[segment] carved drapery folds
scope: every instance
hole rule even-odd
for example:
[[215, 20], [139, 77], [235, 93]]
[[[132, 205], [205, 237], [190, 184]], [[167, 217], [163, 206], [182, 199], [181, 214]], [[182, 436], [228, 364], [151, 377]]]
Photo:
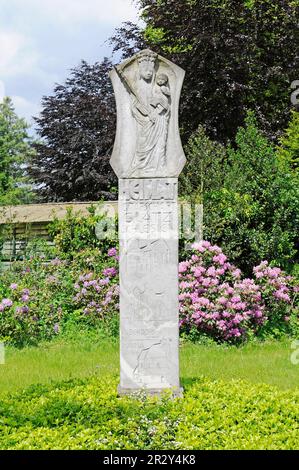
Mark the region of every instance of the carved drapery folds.
[[117, 130], [115, 143], [111, 161], [111, 165], [119, 178], [177, 177], [185, 164], [185, 158], [180, 139], [178, 125], [178, 112], [180, 93], [185, 72], [179, 67], [150, 50], [144, 50], [114, 68], [110, 74], [115, 92], [117, 108]]

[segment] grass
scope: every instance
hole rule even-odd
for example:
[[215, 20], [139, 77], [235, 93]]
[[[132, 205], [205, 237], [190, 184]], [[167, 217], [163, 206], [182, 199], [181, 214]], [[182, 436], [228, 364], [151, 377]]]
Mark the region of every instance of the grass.
[[[72, 338], [61, 338], [49, 343], [42, 344], [38, 347], [28, 347], [20, 350], [13, 348], [6, 348], [6, 363], [0, 366], [0, 393], [14, 392], [38, 383], [47, 384], [74, 378], [83, 378], [95, 375], [100, 377], [117, 375], [119, 371], [118, 343], [101, 336], [82, 334]], [[202, 376], [228, 381], [234, 379], [243, 379], [253, 383], [262, 383], [275, 386], [282, 390], [299, 388], [299, 365], [292, 365], [290, 358], [292, 352], [290, 339], [277, 342], [253, 343], [238, 348], [213, 345], [207, 345], [183, 343], [181, 347], [181, 377], [183, 386], [190, 384], [196, 379]]]
[[255, 383], [263, 383], [275, 386], [282, 390], [299, 388], [299, 365], [294, 365], [291, 361], [291, 355], [293, 351], [291, 347], [292, 339], [285, 339], [281, 341], [270, 341], [262, 343], [250, 343], [242, 347], [226, 347], [213, 345], [209, 346], [190, 344], [183, 346], [181, 354], [181, 370], [183, 381], [187, 382], [191, 379], [203, 375], [215, 379], [231, 380], [232, 379], [243, 379]]

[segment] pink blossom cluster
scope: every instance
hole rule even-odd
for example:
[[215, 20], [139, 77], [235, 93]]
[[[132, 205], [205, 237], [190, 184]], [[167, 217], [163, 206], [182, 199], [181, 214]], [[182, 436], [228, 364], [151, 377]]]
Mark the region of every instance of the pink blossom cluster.
[[[267, 262], [263, 262], [254, 269], [255, 279], [242, 279], [240, 270], [234, 267], [227, 259], [221, 248], [206, 241], [192, 244], [192, 253], [189, 259], [180, 263], [179, 272], [180, 292], [179, 296], [180, 306], [180, 326], [183, 331], [189, 331], [191, 327], [195, 327], [199, 330], [219, 340], [230, 341], [244, 340], [250, 330], [256, 333], [263, 325], [269, 322], [271, 301], [278, 301], [285, 304], [290, 303], [290, 277], [284, 275], [279, 268], [270, 268]], [[288, 317], [283, 315], [284, 309], [280, 309], [282, 321], [288, 321]]]
[[[254, 276], [261, 286], [263, 286], [264, 290], [268, 289], [273, 295], [277, 300], [281, 300], [290, 304], [291, 300], [291, 289], [290, 285], [292, 281], [292, 277], [284, 275], [281, 269], [277, 267], [270, 267], [267, 261], [262, 261], [259, 265], [254, 268]], [[297, 290], [298, 286], [294, 286], [294, 290]]]
[[78, 280], [74, 287], [77, 292], [74, 298], [74, 302], [83, 309], [84, 315], [94, 315], [103, 319], [108, 313], [114, 313], [118, 308], [119, 287], [117, 283], [115, 282], [118, 271], [116, 267], [110, 267], [103, 269], [101, 277], [96, 277], [93, 272], [80, 275]]
[[29, 308], [28, 304], [31, 300], [30, 295], [30, 290], [26, 288], [20, 290], [18, 284], [13, 283], [9, 286], [13, 294], [12, 299], [8, 298], [3, 298], [0, 303], [0, 312], [4, 312], [12, 309], [16, 317], [20, 315], [29, 313]]

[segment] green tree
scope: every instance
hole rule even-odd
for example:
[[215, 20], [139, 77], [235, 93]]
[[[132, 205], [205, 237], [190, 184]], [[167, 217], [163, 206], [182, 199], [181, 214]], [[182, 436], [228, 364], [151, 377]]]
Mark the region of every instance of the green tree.
[[[192, 138], [187, 147], [187, 157], [197, 163], [202, 155], [207, 155], [207, 160], [213, 160], [213, 148], [215, 155], [214, 164], [207, 165], [202, 173], [193, 180], [191, 171], [190, 184], [182, 187], [187, 194], [192, 190], [196, 193], [202, 191], [202, 198], [204, 209], [204, 238], [222, 246], [231, 258], [249, 276], [253, 267], [263, 259], [273, 261], [286, 269], [291, 268], [294, 261], [298, 260], [299, 242], [299, 187], [298, 180], [286, 165], [281, 166], [274, 148], [258, 128], [255, 115], [251, 111], [247, 116], [244, 127], [239, 128], [236, 136], [235, 147], [230, 146], [226, 149], [221, 149], [217, 143], [210, 141], [201, 131]], [[203, 177], [203, 186], [195, 184], [197, 179], [199, 183]], [[193, 172], [202, 170], [196, 170], [197, 164], [193, 163]], [[225, 157], [219, 159], [219, 154]]]
[[231, 258], [246, 272], [250, 273], [252, 267], [263, 259], [275, 262], [286, 269], [291, 268], [294, 261], [298, 260], [299, 238], [299, 186], [298, 181], [286, 167], [282, 168], [278, 163], [278, 158], [274, 148], [258, 128], [256, 119], [253, 113], [249, 112], [245, 121], [245, 126], [238, 129], [236, 137], [236, 148], [228, 147], [228, 170], [224, 176], [224, 184], [221, 190], [210, 193], [207, 198], [205, 228], [207, 237], [218, 243], [231, 254]]
[[6, 97], [0, 105], [0, 204], [3, 205], [26, 203], [32, 202], [33, 198], [33, 193], [31, 184], [27, 174], [27, 168], [34, 153], [32, 148], [30, 139], [27, 132], [28, 126], [25, 121], [16, 115], [11, 99]]

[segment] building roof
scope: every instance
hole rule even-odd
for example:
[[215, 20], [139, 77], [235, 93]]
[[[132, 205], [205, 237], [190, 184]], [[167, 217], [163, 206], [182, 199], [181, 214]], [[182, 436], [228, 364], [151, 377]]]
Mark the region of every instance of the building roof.
[[77, 213], [79, 212], [83, 215], [88, 215], [88, 208], [92, 206], [92, 205], [97, 207], [97, 212], [100, 213], [117, 209], [117, 201], [111, 201], [105, 202], [99, 201], [92, 201], [88, 202], [53, 203], [37, 204], [32, 204], [12, 206], [0, 206], [0, 224], [10, 224], [31, 223], [49, 222], [55, 219], [54, 218], [62, 219], [66, 216], [68, 208]]

